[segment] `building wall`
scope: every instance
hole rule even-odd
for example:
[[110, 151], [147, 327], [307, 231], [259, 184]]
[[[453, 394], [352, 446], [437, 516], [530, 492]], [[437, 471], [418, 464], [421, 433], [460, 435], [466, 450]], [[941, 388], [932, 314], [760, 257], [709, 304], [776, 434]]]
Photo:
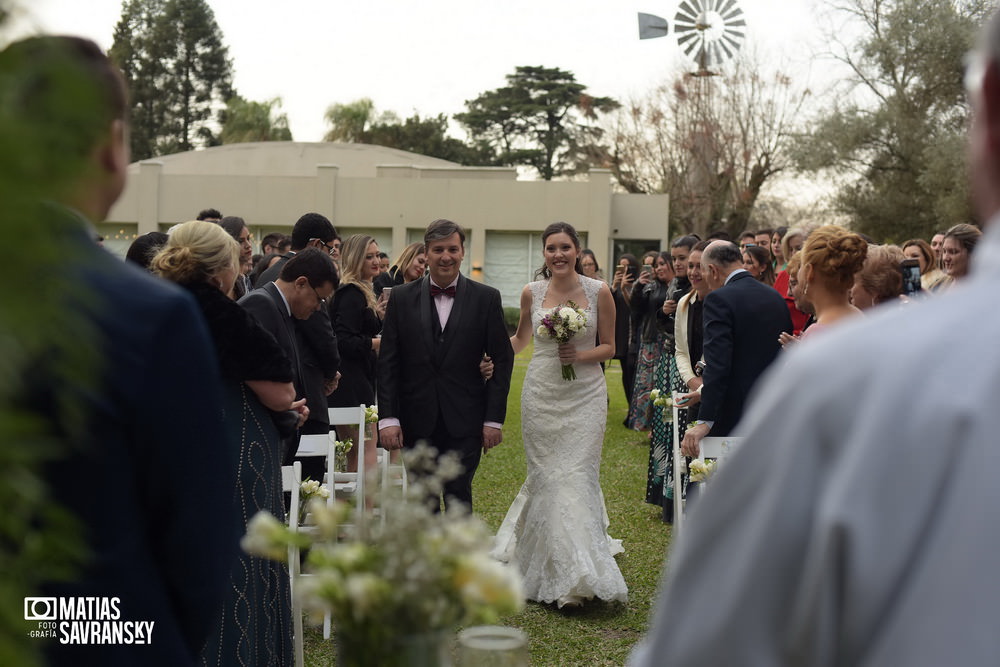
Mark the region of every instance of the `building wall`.
[[[199, 152], [183, 154], [183, 169], [169, 157], [132, 164], [127, 188], [110, 213], [108, 221], [115, 228], [135, 229], [139, 235], [193, 218], [202, 208], [214, 207], [226, 214], [240, 215], [254, 229], [289, 229], [300, 215], [313, 210], [328, 216], [344, 234], [364, 230], [377, 236], [384, 251], [393, 258], [430, 220], [449, 218], [469, 229], [466, 268], [472, 277], [483, 281], [487, 258], [487, 243], [492, 233], [539, 234], [546, 225], [557, 220], [571, 222], [584, 236], [604, 267], [612, 263], [612, 239], [661, 239], [662, 247], [668, 247], [668, 196], [613, 193], [609, 171], [593, 169], [585, 180], [550, 182], [517, 180], [516, 169], [448, 166], [376, 165], [373, 174], [329, 164], [314, 164], [311, 173], [300, 164], [270, 174], [244, 169], [228, 174], [225, 161], [214, 155], [203, 163], [196, 162]], [[529, 244], [539, 256], [523, 258], [524, 270], [540, 264], [540, 243]], [[256, 144], [254, 150], [288, 150], [276, 144]], [[261, 158], [255, 162], [266, 166], [270, 161]]]

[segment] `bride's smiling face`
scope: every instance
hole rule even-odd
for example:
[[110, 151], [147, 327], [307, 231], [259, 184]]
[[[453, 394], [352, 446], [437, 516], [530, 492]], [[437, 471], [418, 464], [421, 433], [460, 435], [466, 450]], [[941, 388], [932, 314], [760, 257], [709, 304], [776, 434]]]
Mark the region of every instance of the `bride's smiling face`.
[[575, 273], [576, 263], [579, 251], [571, 237], [567, 233], [559, 232], [550, 235], [546, 238], [543, 253], [546, 266], [553, 275], [558, 275], [566, 273]]

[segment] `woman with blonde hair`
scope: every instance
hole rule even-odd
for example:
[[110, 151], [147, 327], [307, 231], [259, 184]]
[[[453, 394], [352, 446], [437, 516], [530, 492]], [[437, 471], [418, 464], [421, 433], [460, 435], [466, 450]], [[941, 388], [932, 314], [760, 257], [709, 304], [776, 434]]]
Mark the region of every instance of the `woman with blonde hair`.
[[[245, 532], [246, 522], [262, 509], [283, 520], [285, 514], [281, 478], [282, 445], [276, 423], [266, 408], [277, 413], [295, 411], [300, 426], [308, 414], [304, 400], [295, 401], [292, 364], [274, 338], [258, 324], [250, 314], [229, 298], [240, 267], [240, 246], [221, 226], [204, 220], [179, 224], [170, 231], [167, 242], [151, 261], [151, 271], [187, 289], [198, 302], [215, 345], [225, 392], [222, 414], [231, 442], [218, 445], [233, 447], [234, 474], [237, 479], [235, 499], [242, 522], [237, 526], [220, 526], [218, 530], [233, 530], [234, 553], [238, 551], [235, 536]], [[292, 664], [292, 638], [288, 572], [284, 565], [240, 552], [231, 572], [226, 602], [219, 612], [218, 625], [202, 651], [202, 664]], [[172, 420], [184, 415], [164, 415]]]
[[385, 288], [390, 288], [420, 279], [424, 275], [426, 268], [426, 254], [423, 242], [415, 242], [406, 246], [389, 270], [381, 273], [373, 280], [375, 296], [380, 298]]
[[[357, 234], [346, 238], [341, 248], [341, 282], [330, 306], [330, 317], [336, 335], [341, 361], [340, 371], [341, 377], [337, 389], [328, 396], [328, 407], [355, 407], [362, 404], [372, 406], [375, 402], [375, 370], [385, 305], [376, 301], [372, 281], [380, 272], [378, 243], [370, 235]], [[362, 444], [356, 427], [337, 426], [338, 439], [350, 438], [355, 445], [348, 454], [348, 468], [357, 471], [357, 450]], [[365, 467], [370, 470], [375, 464], [375, 440], [370, 440], [365, 446]]]
[[894, 301], [898, 302], [903, 290], [903, 276], [900, 263], [905, 259], [903, 251], [896, 245], [880, 245], [878, 246], [869, 246], [866, 258], [861, 270], [855, 275], [855, 281], [850, 293], [851, 303], [860, 310], [866, 310], [881, 304]]
[[868, 246], [864, 239], [857, 234], [835, 225], [825, 225], [813, 231], [807, 239], [801, 255], [801, 265], [797, 276], [803, 295], [813, 306], [817, 322], [802, 334], [802, 338], [810, 337], [841, 320], [859, 314], [859, 310], [850, 303], [849, 294], [854, 282], [855, 276], [861, 269], [867, 256]]

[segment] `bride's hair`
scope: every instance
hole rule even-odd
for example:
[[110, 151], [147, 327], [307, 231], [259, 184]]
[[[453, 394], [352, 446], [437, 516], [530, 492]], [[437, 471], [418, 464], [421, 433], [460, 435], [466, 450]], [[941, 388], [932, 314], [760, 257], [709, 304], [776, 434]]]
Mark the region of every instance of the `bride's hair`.
[[[548, 237], [554, 234], [561, 233], [567, 234], [571, 239], [578, 253], [575, 263], [575, 269], [577, 273], [583, 275], [583, 272], [580, 261], [581, 255], [581, 245], [579, 237], [574, 227], [568, 223], [564, 222], [556, 222], [547, 226], [541, 235], [543, 247]], [[551, 277], [551, 273], [544, 263], [541, 268], [537, 270], [534, 276], [536, 280], [540, 278], [547, 279]]]

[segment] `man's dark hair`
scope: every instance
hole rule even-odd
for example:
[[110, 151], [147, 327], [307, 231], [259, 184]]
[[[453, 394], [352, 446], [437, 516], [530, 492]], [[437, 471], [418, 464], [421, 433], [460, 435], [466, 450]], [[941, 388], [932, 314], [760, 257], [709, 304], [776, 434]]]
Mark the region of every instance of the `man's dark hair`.
[[434, 220], [428, 227], [424, 237], [424, 246], [429, 248], [430, 243], [448, 238], [458, 232], [461, 244], [464, 248], [465, 238], [465, 233], [462, 227], [453, 221], [443, 219]]
[[208, 220], [221, 221], [223, 217], [222, 213], [216, 209], [212, 208], [201, 210], [195, 219], [201, 221]]
[[[30, 153], [31, 159], [18, 161], [21, 176], [28, 182], [34, 179], [47, 183], [60, 183], [78, 178], [95, 146], [106, 137], [112, 121], [127, 121], [128, 106], [124, 80], [120, 72], [93, 41], [71, 36], [37, 36], [10, 45], [0, 53], [0, 129], [0, 145], [17, 152], [19, 145]], [[17, 133], [8, 137], [5, 132]]]
[[693, 247], [701, 240], [697, 235], [692, 234], [679, 237], [674, 240], [671, 245], [672, 248], [686, 247], [689, 253]]
[[154, 231], [137, 237], [132, 243], [128, 249], [125, 258], [147, 269], [148, 269], [152, 258], [168, 240], [168, 234], [158, 231]]
[[281, 269], [280, 280], [287, 282], [293, 282], [299, 277], [305, 276], [312, 288], [319, 288], [329, 282], [335, 290], [339, 285], [339, 277], [335, 265], [327, 252], [314, 248], [309, 248], [299, 252], [288, 260]]
[[261, 241], [261, 247], [269, 246], [277, 250], [281, 240], [285, 238], [285, 235], [277, 232], [273, 232], [265, 235]]
[[769, 238], [773, 235], [775, 230], [772, 228], [762, 228], [757, 230], [755, 235], [759, 235], [766, 234]]
[[307, 213], [300, 217], [293, 227], [291, 238], [291, 250], [298, 251], [304, 249], [311, 239], [319, 239], [325, 244], [331, 242], [336, 236], [336, 231], [329, 219], [319, 213]]
[[732, 241], [730, 234], [724, 230], [717, 230], [710, 233], [707, 237], [708, 240], [717, 240]]
[[743, 260], [741, 252], [738, 246], [730, 241], [726, 241], [723, 243], [714, 243], [704, 251], [703, 259], [708, 263], [723, 267], [727, 267], [737, 263], [742, 264]]

